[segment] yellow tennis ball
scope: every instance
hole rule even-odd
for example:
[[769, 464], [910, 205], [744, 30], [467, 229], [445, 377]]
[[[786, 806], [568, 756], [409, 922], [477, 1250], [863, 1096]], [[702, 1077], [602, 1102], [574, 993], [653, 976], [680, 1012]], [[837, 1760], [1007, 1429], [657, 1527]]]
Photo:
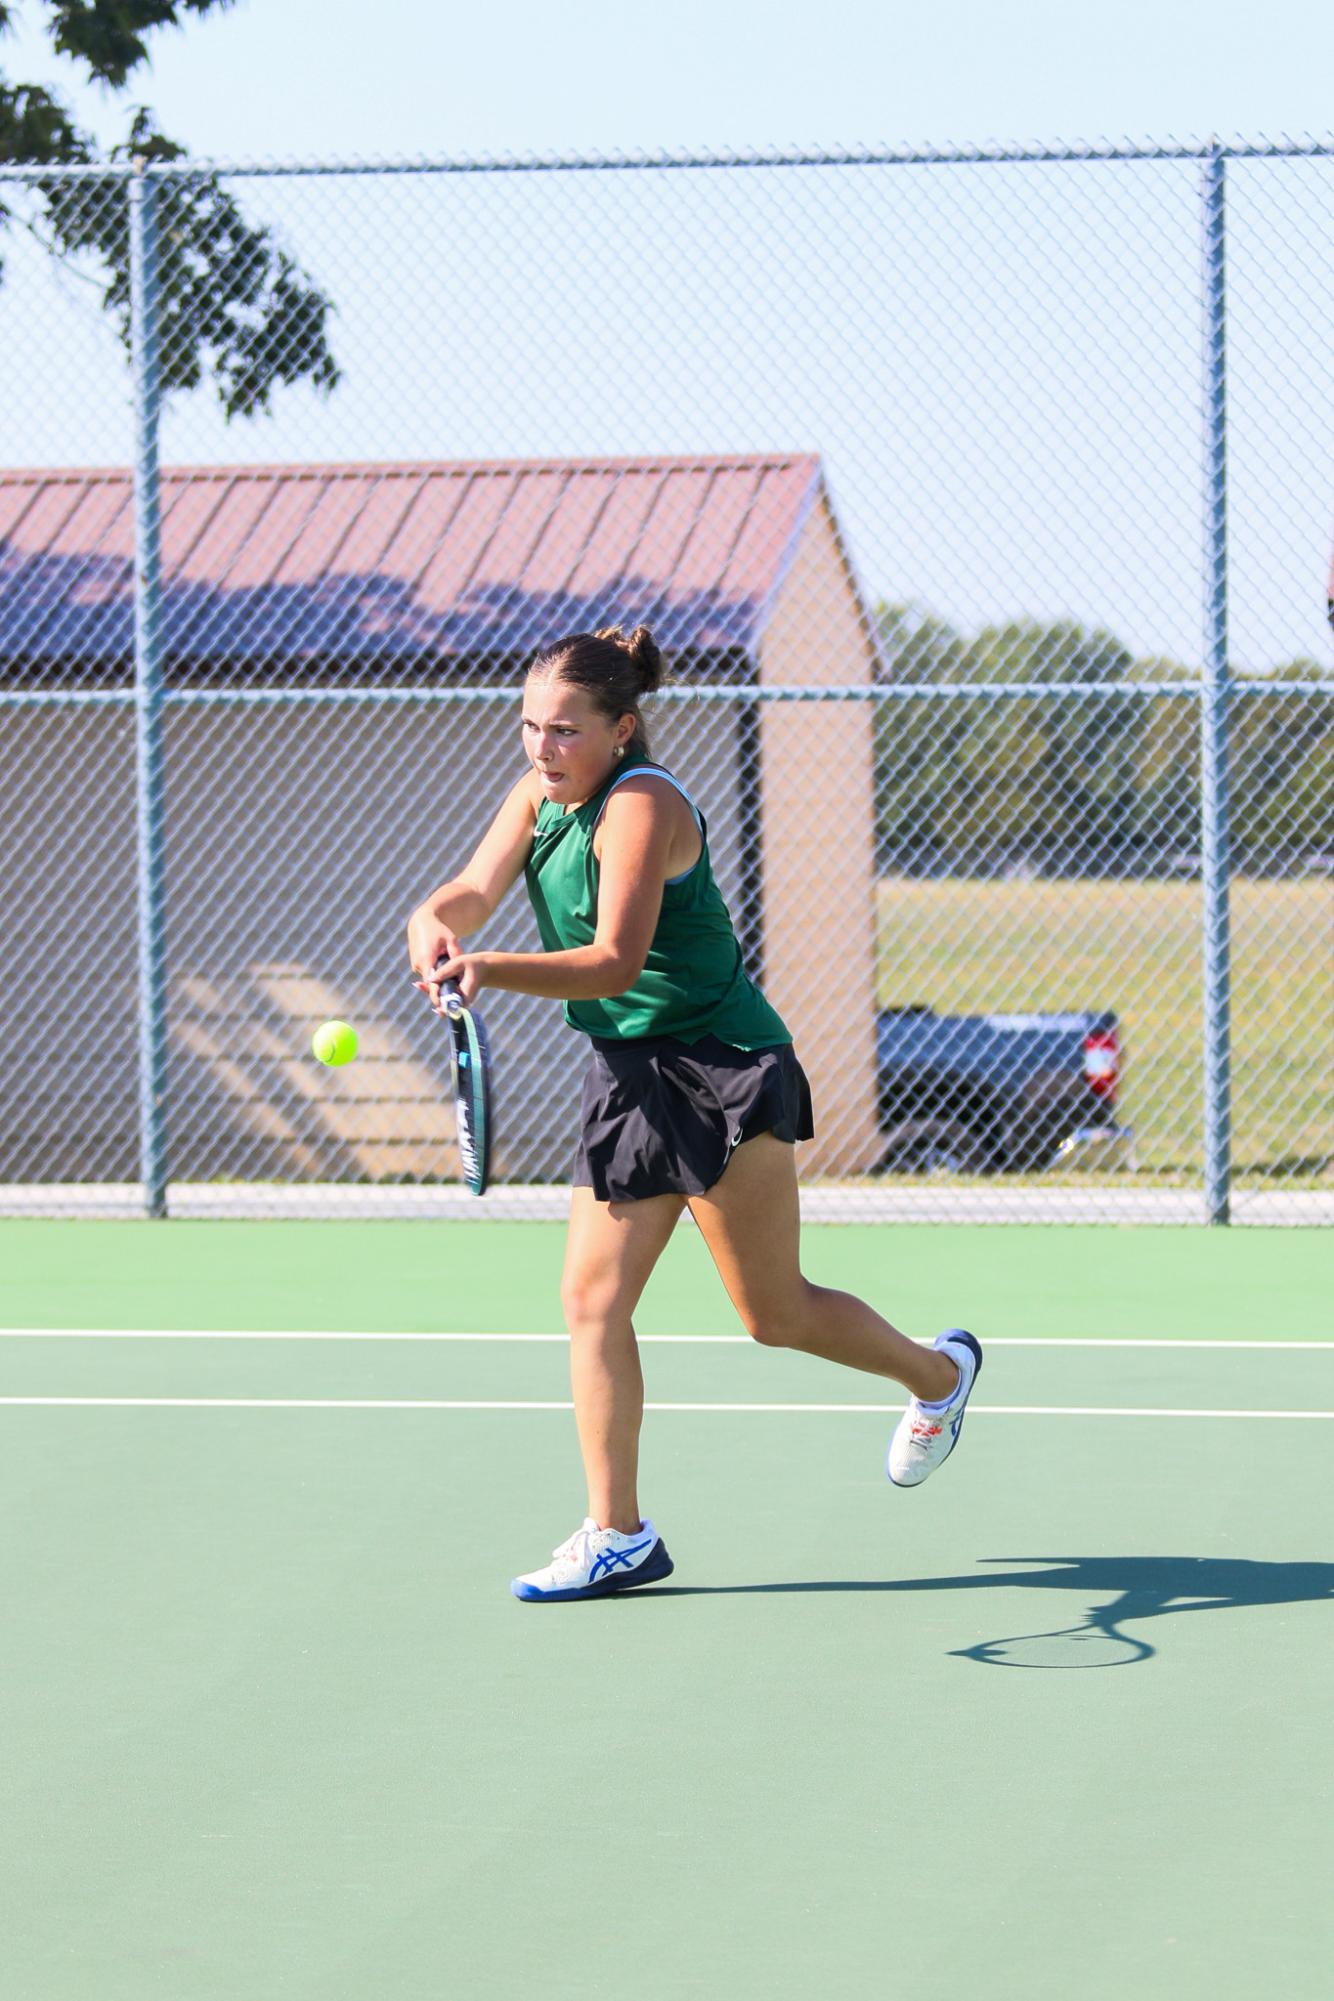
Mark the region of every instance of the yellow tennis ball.
[[311, 1046], [315, 1056], [324, 1065], [333, 1067], [342, 1066], [354, 1059], [358, 1051], [358, 1039], [355, 1029], [344, 1020], [330, 1020], [322, 1024], [314, 1033]]

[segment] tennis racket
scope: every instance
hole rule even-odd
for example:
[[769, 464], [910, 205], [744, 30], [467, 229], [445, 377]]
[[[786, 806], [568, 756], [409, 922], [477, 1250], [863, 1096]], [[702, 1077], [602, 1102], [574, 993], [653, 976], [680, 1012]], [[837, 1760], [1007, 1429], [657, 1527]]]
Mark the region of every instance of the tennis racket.
[[451, 1076], [455, 1100], [458, 1145], [465, 1185], [476, 1196], [484, 1194], [489, 1180], [492, 1128], [491, 1105], [491, 1069], [487, 1037], [480, 1016], [466, 1006], [454, 981], [441, 982], [441, 995], [450, 1041]]

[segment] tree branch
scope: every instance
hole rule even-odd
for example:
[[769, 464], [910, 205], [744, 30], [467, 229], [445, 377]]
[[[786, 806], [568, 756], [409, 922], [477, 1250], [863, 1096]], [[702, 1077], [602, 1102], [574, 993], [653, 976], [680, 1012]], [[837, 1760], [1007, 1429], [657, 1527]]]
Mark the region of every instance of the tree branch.
[[204, 14], [233, 5], [233, 0], [53, 0], [49, 33], [56, 51], [84, 64], [93, 78], [116, 88], [123, 87], [132, 71], [148, 58], [146, 35], [155, 29], [181, 25], [181, 13]]

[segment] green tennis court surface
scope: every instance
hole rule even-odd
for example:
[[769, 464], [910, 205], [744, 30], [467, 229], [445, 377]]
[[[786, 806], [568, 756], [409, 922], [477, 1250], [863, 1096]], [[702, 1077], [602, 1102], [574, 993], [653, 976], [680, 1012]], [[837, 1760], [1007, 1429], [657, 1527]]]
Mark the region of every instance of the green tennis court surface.
[[670, 1585], [588, 1607], [520, 1607], [505, 1587], [575, 1525], [583, 1509], [561, 1345], [554, 1335], [561, 1232], [552, 1226], [6, 1224], [0, 1361], [6, 1778], [0, 1870], [6, 1992], [28, 2001], [407, 2001], [407, 1997], [795, 1997], [900, 1992], [917, 1997], [1323, 1997], [1330, 1963], [1329, 1647], [1334, 1618], [1334, 1257], [1320, 1232], [828, 1229], [810, 1233], [811, 1273], [865, 1290], [915, 1334], [962, 1320], [992, 1344], [958, 1457], [919, 1493], [896, 1493], [882, 1476], [894, 1387], [740, 1341], [693, 1231], [680, 1231], [640, 1316], [650, 1403], [643, 1492], [678, 1562]]

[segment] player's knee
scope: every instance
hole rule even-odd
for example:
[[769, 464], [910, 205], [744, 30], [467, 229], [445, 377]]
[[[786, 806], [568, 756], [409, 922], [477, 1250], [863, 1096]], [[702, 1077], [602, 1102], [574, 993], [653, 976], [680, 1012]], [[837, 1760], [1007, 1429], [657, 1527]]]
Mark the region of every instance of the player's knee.
[[560, 1291], [562, 1311], [567, 1327], [573, 1328], [587, 1318], [591, 1308], [594, 1295], [594, 1287], [583, 1273], [567, 1273], [562, 1279]]
[[597, 1272], [575, 1272], [565, 1274], [561, 1287], [561, 1304], [566, 1325], [572, 1334], [581, 1328], [600, 1325], [614, 1308], [617, 1292], [616, 1286]]
[[804, 1346], [810, 1319], [808, 1284], [803, 1278], [792, 1290], [781, 1295], [740, 1303], [738, 1310], [747, 1332], [758, 1345], [775, 1348], [799, 1349]]
[[768, 1304], [754, 1309], [742, 1309], [741, 1318], [748, 1334], [759, 1345], [772, 1348], [797, 1348], [801, 1346], [805, 1323], [802, 1315], [783, 1304]]

